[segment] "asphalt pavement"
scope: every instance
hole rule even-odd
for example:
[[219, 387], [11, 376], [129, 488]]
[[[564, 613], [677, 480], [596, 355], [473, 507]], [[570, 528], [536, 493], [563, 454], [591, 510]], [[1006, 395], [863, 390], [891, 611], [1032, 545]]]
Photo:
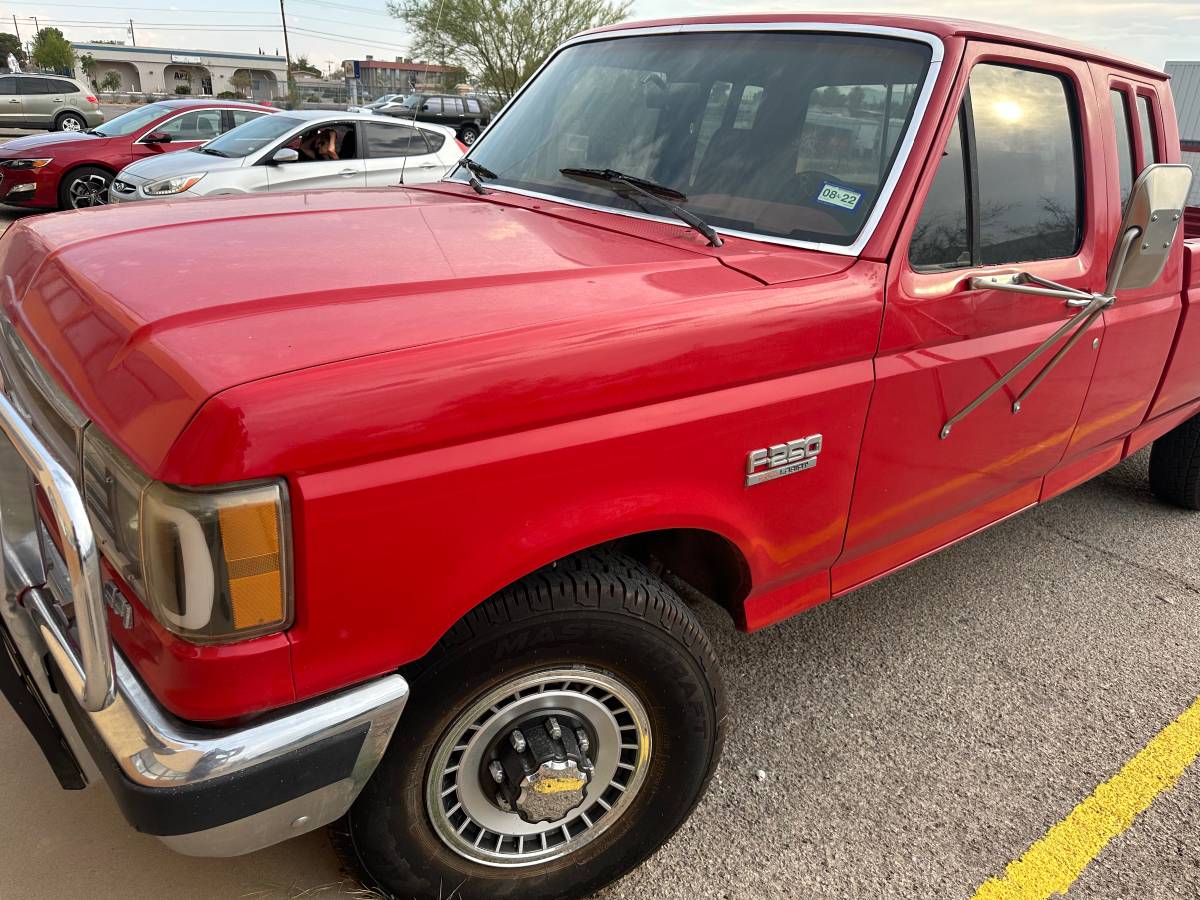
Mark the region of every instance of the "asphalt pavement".
[[[1148, 493], [1145, 451], [1086, 485], [866, 588], [755, 635], [739, 634], [718, 609], [700, 610], [723, 664], [731, 713], [725, 757], [706, 798], [676, 837], [648, 863], [600, 895], [605, 900], [724, 898], [968, 898], [1121, 767], [1200, 695], [1200, 516], [1162, 505]], [[13, 713], [0, 702], [0, 898], [295, 898], [357, 896], [320, 832], [231, 861], [186, 858], [129, 829], [103, 785], [78, 793], [62, 792]], [[1200, 898], [1200, 767], [1193, 767], [1101, 852], [1066, 895], [1071, 898]]]

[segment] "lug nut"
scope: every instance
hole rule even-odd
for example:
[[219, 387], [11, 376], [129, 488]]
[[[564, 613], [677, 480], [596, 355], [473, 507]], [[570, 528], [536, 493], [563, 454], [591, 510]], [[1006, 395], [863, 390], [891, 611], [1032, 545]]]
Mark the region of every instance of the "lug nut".
[[562, 733], [561, 728], [556, 718], [550, 717], [546, 723], [546, 729], [550, 737], [554, 740], [560, 740]]
[[526, 739], [520, 730], [514, 730], [510, 736], [510, 742], [515, 751], [519, 753], [525, 752], [526, 744]]
[[576, 736], [579, 747], [583, 753], [587, 753], [590, 748], [590, 742], [585, 731], [582, 729], [576, 729]]
[[497, 784], [502, 783], [505, 777], [503, 767], [499, 761], [493, 761], [489, 766], [489, 771], [493, 779]]

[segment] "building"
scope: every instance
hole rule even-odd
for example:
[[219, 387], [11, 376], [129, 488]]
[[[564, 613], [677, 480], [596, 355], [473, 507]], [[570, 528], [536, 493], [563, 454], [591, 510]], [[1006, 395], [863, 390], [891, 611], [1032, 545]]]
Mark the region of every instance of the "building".
[[390, 93], [425, 92], [440, 92], [454, 89], [465, 77], [465, 71], [460, 67], [436, 65], [398, 57], [394, 61], [378, 60], [368, 55], [364, 60], [347, 60], [342, 63], [346, 78], [358, 79], [361, 92], [370, 98]]
[[[93, 78], [100, 82], [110, 70], [120, 77], [120, 91], [150, 94], [169, 94], [215, 95], [225, 91], [241, 92], [259, 101], [287, 95], [287, 67], [285, 57], [217, 51], [186, 50], [101, 43], [72, 43], [77, 60], [88, 54], [97, 62]], [[82, 67], [76, 65], [77, 77], [84, 77]]]
[[[1175, 61], [1166, 63], [1165, 70], [1171, 78], [1171, 86], [1177, 111], [1183, 162], [1190, 164], [1195, 172], [1200, 173], [1200, 61]], [[1200, 206], [1200, 176], [1193, 179], [1188, 206]]]

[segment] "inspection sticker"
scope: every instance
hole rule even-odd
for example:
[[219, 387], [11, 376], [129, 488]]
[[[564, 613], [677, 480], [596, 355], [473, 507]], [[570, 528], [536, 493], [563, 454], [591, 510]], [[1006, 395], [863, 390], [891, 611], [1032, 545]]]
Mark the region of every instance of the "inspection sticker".
[[818, 194], [817, 201], [849, 210], [854, 210], [863, 196], [860, 192], [841, 186], [827, 182], [825, 182]]

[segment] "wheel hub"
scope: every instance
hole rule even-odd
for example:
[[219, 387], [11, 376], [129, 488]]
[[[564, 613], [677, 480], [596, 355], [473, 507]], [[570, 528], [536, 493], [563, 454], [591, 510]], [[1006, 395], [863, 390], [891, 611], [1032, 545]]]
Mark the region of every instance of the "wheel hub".
[[516, 811], [525, 822], [534, 823], [561, 819], [582, 803], [586, 787], [594, 767], [586, 754], [593, 744], [583, 722], [568, 714], [527, 716], [512, 730], [497, 741], [487, 768], [487, 777], [496, 783], [496, 801], [501, 808]]
[[610, 674], [582, 667], [565, 667], [538, 671], [513, 678], [482, 697], [460, 715], [441, 737], [432, 755], [426, 783], [426, 804], [435, 833], [455, 852], [480, 864], [505, 867], [532, 865], [568, 855], [603, 833], [628, 809], [647, 775], [652, 749], [648, 714], [633, 691]]

